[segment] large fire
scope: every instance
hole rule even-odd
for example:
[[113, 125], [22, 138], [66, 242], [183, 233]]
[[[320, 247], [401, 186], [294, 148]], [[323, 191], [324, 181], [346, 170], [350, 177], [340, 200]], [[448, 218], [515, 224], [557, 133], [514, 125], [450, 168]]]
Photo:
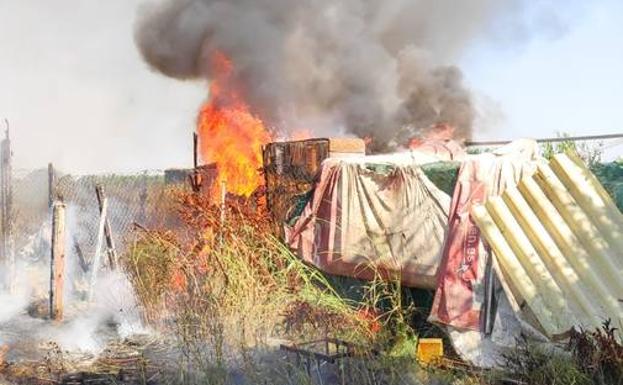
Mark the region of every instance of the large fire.
[[233, 63], [223, 54], [217, 51], [212, 58], [212, 66], [216, 75], [211, 79], [209, 99], [202, 107], [198, 117], [198, 129], [200, 154], [203, 161], [207, 163], [215, 163], [218, 171], [217, 187], [224, 181], [228, 192], [238, 195], [245, 196], [251, 195], [262, 182], [259, 170], [262, 165], [261, 146], [271, 141], [271, 135], [260, 119], [252, 114], [248, 106], [236, 90], [231, 78], [233, 67]]
[[455, 137], [455, 133], [456, 129], [451, 125], [445, 122], [441, 122], [433, 125], [429, 127], [426, 131], [425, 135], [422, 137], [411, 138], [409, 145], [409, 148], [414, 149], [422, 145], [427, 142], [434, 141], [447, 141], [451, 140]]

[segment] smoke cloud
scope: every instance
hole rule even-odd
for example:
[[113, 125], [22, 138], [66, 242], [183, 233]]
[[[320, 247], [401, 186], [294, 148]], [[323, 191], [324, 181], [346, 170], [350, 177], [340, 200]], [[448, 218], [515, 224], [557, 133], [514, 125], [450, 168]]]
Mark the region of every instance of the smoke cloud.
[[470, 138], [475, 114], [472, 98], [459, 68], [446, 64], [456, 59], [471, 39], [486, 29], [501, 11], [515, 9], [522, 4], [519, 0], [502, 2], [491, 0], [460, 2], [449, 0], [434, 1], [402, 0], [375, 1], [371, 0], [308, 0], [302, 1], [280, 0], [169, 0], [143, 5], [139, 10], [134, 38], [142, 55], [153, 68], [168, 76], [183, 79], [215, 77], [210, 58], [218, 50], [233, 60], [235, 84], [255, 113], [276, 131], [306, 129], [318, 134], [350, 133], [363, 137], [371, 137], [378, 147], [391, 148], [435, 123], [448, 122], [456, 127], [456, 136], [461, 139]]

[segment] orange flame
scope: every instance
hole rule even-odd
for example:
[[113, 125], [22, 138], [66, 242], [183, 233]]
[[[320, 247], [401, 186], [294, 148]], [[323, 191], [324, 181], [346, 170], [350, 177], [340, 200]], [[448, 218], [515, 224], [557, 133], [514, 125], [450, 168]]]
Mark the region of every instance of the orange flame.
[[220, 186], [222, 181], [226, 183], [227, 191], [236, 195], [249, 196], [263, 183], [258, 170], [262, 165], [261, 146], [271, 141], [271, 135], [259, 118], [251, 113], [249, 107], [240, 96], [233, 85], [232, 76], [233, 64], [223, 53], [217, 52], [212, 56], [212, 68], [215, 75], [211, 81], [209, 99], [202, 107], [198, 117], [198, 133], [200, 141], [200, 154], [204, 162], [216, 164], [218, 172], [215, 186]]
[[447, 141], [453, 139], [455, 131], [455, 128], [449, 124], [444, 122], [440, 122], [430, 126], [423, 137], [416, 137], [411, 139], [409, 143], [409, 148], [414, 149], [422, 146], [425, 142], [430, 141]]

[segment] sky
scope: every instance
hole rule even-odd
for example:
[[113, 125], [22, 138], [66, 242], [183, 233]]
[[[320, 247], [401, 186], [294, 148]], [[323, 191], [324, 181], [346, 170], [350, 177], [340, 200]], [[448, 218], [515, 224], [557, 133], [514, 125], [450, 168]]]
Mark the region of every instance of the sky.
[[[460, 64], [472, 89], [491, 104], [497, 105], [497, 124], [485, 124], [476, 134], [479, 139], [508, 139], [525, 136], [539, 137], [554, 136], [559, 132], [580, 135], [623, 133], [623, 124], [621, 120], [621, 104], [623, 98], [623, 29], [623, 2], [614, 0], [589, 2], [567, 14], [563, 30], [533, 36], [523, 43], [506, 46], [492, 42], [476, 43], [463, 57]], [[623, 147], [618, 152], [623, 155]]]
[[192, 133], [197, 110], [206, 96], [206, 85], [201, 83], [185, 83], [153, 73], [142, 60], [134, 44], [133, 29], [136, 8], [140, 0], [0, 0], [0, 117], [10, 121], [15, 168], [30, 169], [44, 167], [51, 161], [60, 170], [75, 173], [151, 170], [192, 165]]
[[[133, 41], [133, 28], [136, 6], [145, 0], [0, 0], [0, 118], [9, 119], [13, 144], [15, 168], [24, 170], [44, 167], [51, 161], [59, 169], [74, 173], [113, 172], [131, 172], [190, 166], [192, 162], [191, 148], [196, 112], [208, 93], [203, 82], [184, 82], [153, 73], [141, 59]], [[553, 136], [558, 132], [581, 135], [623, 132], [620, 115], [623, 98], [623, 3], [619, 0], [567, 2], [556, 28], [541, 28], [536, 21], [521, 31], [521, 39], [496, 38], [495, 31], [467, 45], [458, 61], [466, 81], [476, 98], [480, 116], [476, 123], [475, 139], [505, 139]], [[623, 145], [609, 150], [623, 155]]]

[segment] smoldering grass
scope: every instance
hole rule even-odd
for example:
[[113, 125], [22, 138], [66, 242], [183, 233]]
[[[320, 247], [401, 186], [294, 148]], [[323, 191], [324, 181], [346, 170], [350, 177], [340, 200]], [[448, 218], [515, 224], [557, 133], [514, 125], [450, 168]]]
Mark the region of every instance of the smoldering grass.
[[[179, 233], [140, 230], [124, 262], [144, 309], [146, 319], [166, 327], [177, 340], [186, 368], [197, 373], [213, 373], [214, 369], [243, 363], [247, 366], [253, 361], [252, 356], [275, 344], [274, 339], [287, 337], [283, 324], [293, 303], [306, 303], [315, 308], [322, 308], [345, 319], [358, 319], [356, 309], [337, 294], [320, 273], [300, 261], [268, 231], [268, 222], [261, 216], [249, 213], [235, 203], [229, 204], [225, 222], [221, 221], [220, 209], [199, 197], [180, 193], [180, 215], [187, 226]], [[341, 329], [330, 330], [333, 337], [361, 334], [365, 329], [363, 322], [344, 322]], [[307, 330], [307, 337], [325, 337], [330, 331]]]
[[184, 225], [179, 231], [138, 230], [135, 234], [135, 241], [123, 261], [150, 323], [172, 339], [177, 350], [175, 383], [240, 383], [238, 377], [242, 376], [247, 383], [301, 384], [317, 382], [318, 373], [310, 373], [286, 359], [278, 347], [281, 342], [297, 343], [326, 338], [338, 338], [355, 343], [362, 348], [348, 363], [349, 372], [343, 383], [371, 384], [418, 384], [425, 378], [440, 377], [422, 370], [415, 361], [416, 332], [411, 323], [415, 309], [413, 305], [405, 305], [404, 289], [396, 277], [376, 272], [374, 280], [362, 284], [360, 298], [348, 298], [335, 284], [335, 279], [302, 262], [282, 243], [271, 235], [270, 225], [261, 208], [247, 202], [228, 200], [225, 221], [221, 220], [220, 208], [203, 196], [181, 193], [178, 199], [180, 215]]

